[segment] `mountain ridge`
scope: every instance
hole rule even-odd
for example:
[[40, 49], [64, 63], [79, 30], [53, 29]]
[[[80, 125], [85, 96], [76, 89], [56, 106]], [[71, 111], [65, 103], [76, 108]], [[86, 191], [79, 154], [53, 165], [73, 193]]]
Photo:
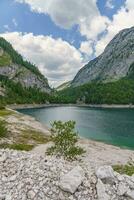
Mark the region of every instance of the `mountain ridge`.
[[12, 45], [4, 39], [5, 38], [0, 37], [0, 105], [3, 104], [11, 104], [18, 103], [16, 104], [35, 103], [44, 103], [49, 102], [52, 90], [49, 85], [48, 82], [47, 78], [43, 76], [36, 66], [25, 60], [23, 58], [17, 51], [13, 49]]
[[21, 83], [23, 87], [29, 88], [30, 87], [34, 88], [35, 87], [41, 91], [44, 92], [50, 93], [51, 91], [51, 89], [46, 78], [43, 76], [36, 66], [25, 60], [23, 58], [18, 52], [14, 50], [11, 44], [7, 42], [4, 38], [0, 37], [0, 75], [1, 75], [5, 76], [11, 80], [12, 79], [13, 81], [18, 83], [19, 82]]
[[71, 85], [74, 87], [82, 85], [93, 81], [102, 82], [110, 82], [115, 81], [128, 76], [129, 77], [133, 73], [134, 69], [133, 64], [134, 66], [134, 27], [126, 29], [125, 29], [119, 32], [110, 42], [106, 47], [103, 53], [96, 58], [92, 60], [82, 68], [79, 71], [74, 78]]

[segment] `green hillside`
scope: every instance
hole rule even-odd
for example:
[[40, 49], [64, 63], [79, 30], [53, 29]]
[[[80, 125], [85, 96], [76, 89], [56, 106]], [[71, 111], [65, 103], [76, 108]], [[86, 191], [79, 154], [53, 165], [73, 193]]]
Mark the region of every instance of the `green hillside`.
[[96, 104], [134, 104], [134, 80], [132, 79], [127, 79], [125, 78], [118, 81], [109, 83], [96, 83], [94, 82], [77, 87], [71, 87], [61, 91], [57, 92], [55, 96], [55, 102], [64, 103], [77, 103]]
[[[24, 60], [22, 56], [16, 51], [14, 49], [11, 44], [4, 39], [5, 38], [0, 37], [0, 46], [10, 57], [13, 63], [26, 67], [26, 68], [38, 76], [46, 81], [48, 80], [43, 76], [35, 65], [30, 63], [30, 62]], [[3, 60], [7, 60], [6, 59], [9, 61], [9, 57], [8, 60], [7, 57]]]
[[14, 81], [10, 80], [6, 77], [0, 75], [0, 87], [4, 89], [5, 90], [5, 94], [4, 96], [0, 96], [0, 104], [13, 104], [15, 103], [20, 104], [24, 104], [43, 103], [47, 103], [45, 102], [50, 101], [51, 97], [52, 96], [47, 93], [43, 92], [42, 93], [39, 89], [35, 88], [27, 88], [23, 87], [20, 83], [15, 83]]

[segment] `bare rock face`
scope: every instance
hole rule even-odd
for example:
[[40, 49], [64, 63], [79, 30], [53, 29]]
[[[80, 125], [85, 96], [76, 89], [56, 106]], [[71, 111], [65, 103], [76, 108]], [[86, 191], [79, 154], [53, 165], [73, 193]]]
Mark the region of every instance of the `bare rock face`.
[[91, 61], [79, 71], [72, 82], [72, 86], [76, 87], [77, 86], [93, 81], [98, 81], [109, 82], [114, 81], [127, 76], [131, 71], [131, 67], [133, 63], [134, 65], [134, 27], [128, 29], [126, 29], [119, 32], [107, 46], [102, 54], [98, 57]]
[[23, 58], [12, 46], [9, 42], [4, 39], [5, 38], [0, 37], [0, 78], [2, 79], [6, 78], [9, 79], [14, 82], [19, 83], [24, 87], [29, 88], [35, 88], [43, 92], [50, 93], [51, 91], [51, 89], [46, 78], [45, 77], [38, 69], [35, 65], [23, 59]]
[[29, 70], [22, 66], [17, 65], [12, 63], [11, 65], [7, 66], [1, 66], [0, 69], [0, 75], [3, 75], [9, 78], [10, 79], [14, 80], [13, 81], [21, 83], [23, 86], [28, 88], [31, 87], [35, 87], [39, 89], [43, 92], [45, 92], [49, 93], [51, 90], [46, 79], [45, 81], [45, 78], [40, 78], [40, 77]]

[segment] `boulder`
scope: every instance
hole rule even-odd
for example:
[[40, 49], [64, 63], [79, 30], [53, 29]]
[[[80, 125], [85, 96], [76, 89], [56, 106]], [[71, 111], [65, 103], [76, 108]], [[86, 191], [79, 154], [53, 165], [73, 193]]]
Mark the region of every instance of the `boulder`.
[[128, 190], [126, 196], [132, 199], [133, 200], [134, 200], [134, 190]]
[[118, 186], [117, 193], [119, 196], [122, 196], [126, 194], [126, 193], [129, 189], [128, 185], [126, 183], [122, 182], [120, 182]]
[[99, 167], [99, 168], [96, 172], [96, 176], [100, 179], [106, 183], [114, 183], [115, 181], [114, 171], [113, 170], [111, 166], [101, 166], [103, 167]]
[[78, 166], [74, 168], [70, 171], [70, 172], [62, 176], [60, 179], [59, 187], [64, 191], [66, 192], [70, 192], [71, 194], [75, 193], [75, 192], [81, 184], [83, 181], [84, 177], [84, 173], [83, 169], [79, 166]]
[[107, 194], [105, 190], [105, 186], [101, 180], [99, 178], [96, 186], [97, 190], [97, 192], [98, 200], [110, 200], [110, 198], [108, 194]]

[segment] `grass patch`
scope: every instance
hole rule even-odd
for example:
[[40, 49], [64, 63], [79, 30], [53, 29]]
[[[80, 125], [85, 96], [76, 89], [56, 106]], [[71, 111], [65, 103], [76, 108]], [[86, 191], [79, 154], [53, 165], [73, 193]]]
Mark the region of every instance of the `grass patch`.
[[9, 56], [7, 53], [3, 53], [2, 57], [1, 55], [0, 58], [0, 66], [3, 66], [10, 65], [12, 61], [11, 60], [10, 54]]
[[34, 147], [34, 145], [26, 144], [13, 144], [9, 145], [9, 148], [15, 150], [25, 151], [29, 151], [33, 149]]
[[49, 137], [44, 135], [43, 133], [37, 131], [31, 130], [24, 130], [21, 136], [22, 140], [24, 140], [28, 141], [32, 140], [38, 143], [43, 144], [49, 142]]
[[13, 144], [3, 143], [4, 144], [0, 144], [0, 149], [7, 149], [7, 148], [15, 150], [24, 151], [29, 151], [33, 149], [34, 147], [34, 145], [26, 144], [20, 144], [22, 143], [19, 144], [15, 143], [17, 144]]
[[8, 132], [7, 127], [7, 125], [5, 121], [1, 120], [0, 121], [0, 138], [2, 138], [6, 137]]
[[126, 164], [128, 165], [117, 165], [113, 166], [114, 171], [115, 171], [121, 174], [125, 174], [129, 176], [132, 176], [134, 173], [134, 164], [130, 163]]
[[3, 108], [4, 109], [0, 109], [0, 117], [8, 116], [9, 115], [14, 114], [14, 112]]

